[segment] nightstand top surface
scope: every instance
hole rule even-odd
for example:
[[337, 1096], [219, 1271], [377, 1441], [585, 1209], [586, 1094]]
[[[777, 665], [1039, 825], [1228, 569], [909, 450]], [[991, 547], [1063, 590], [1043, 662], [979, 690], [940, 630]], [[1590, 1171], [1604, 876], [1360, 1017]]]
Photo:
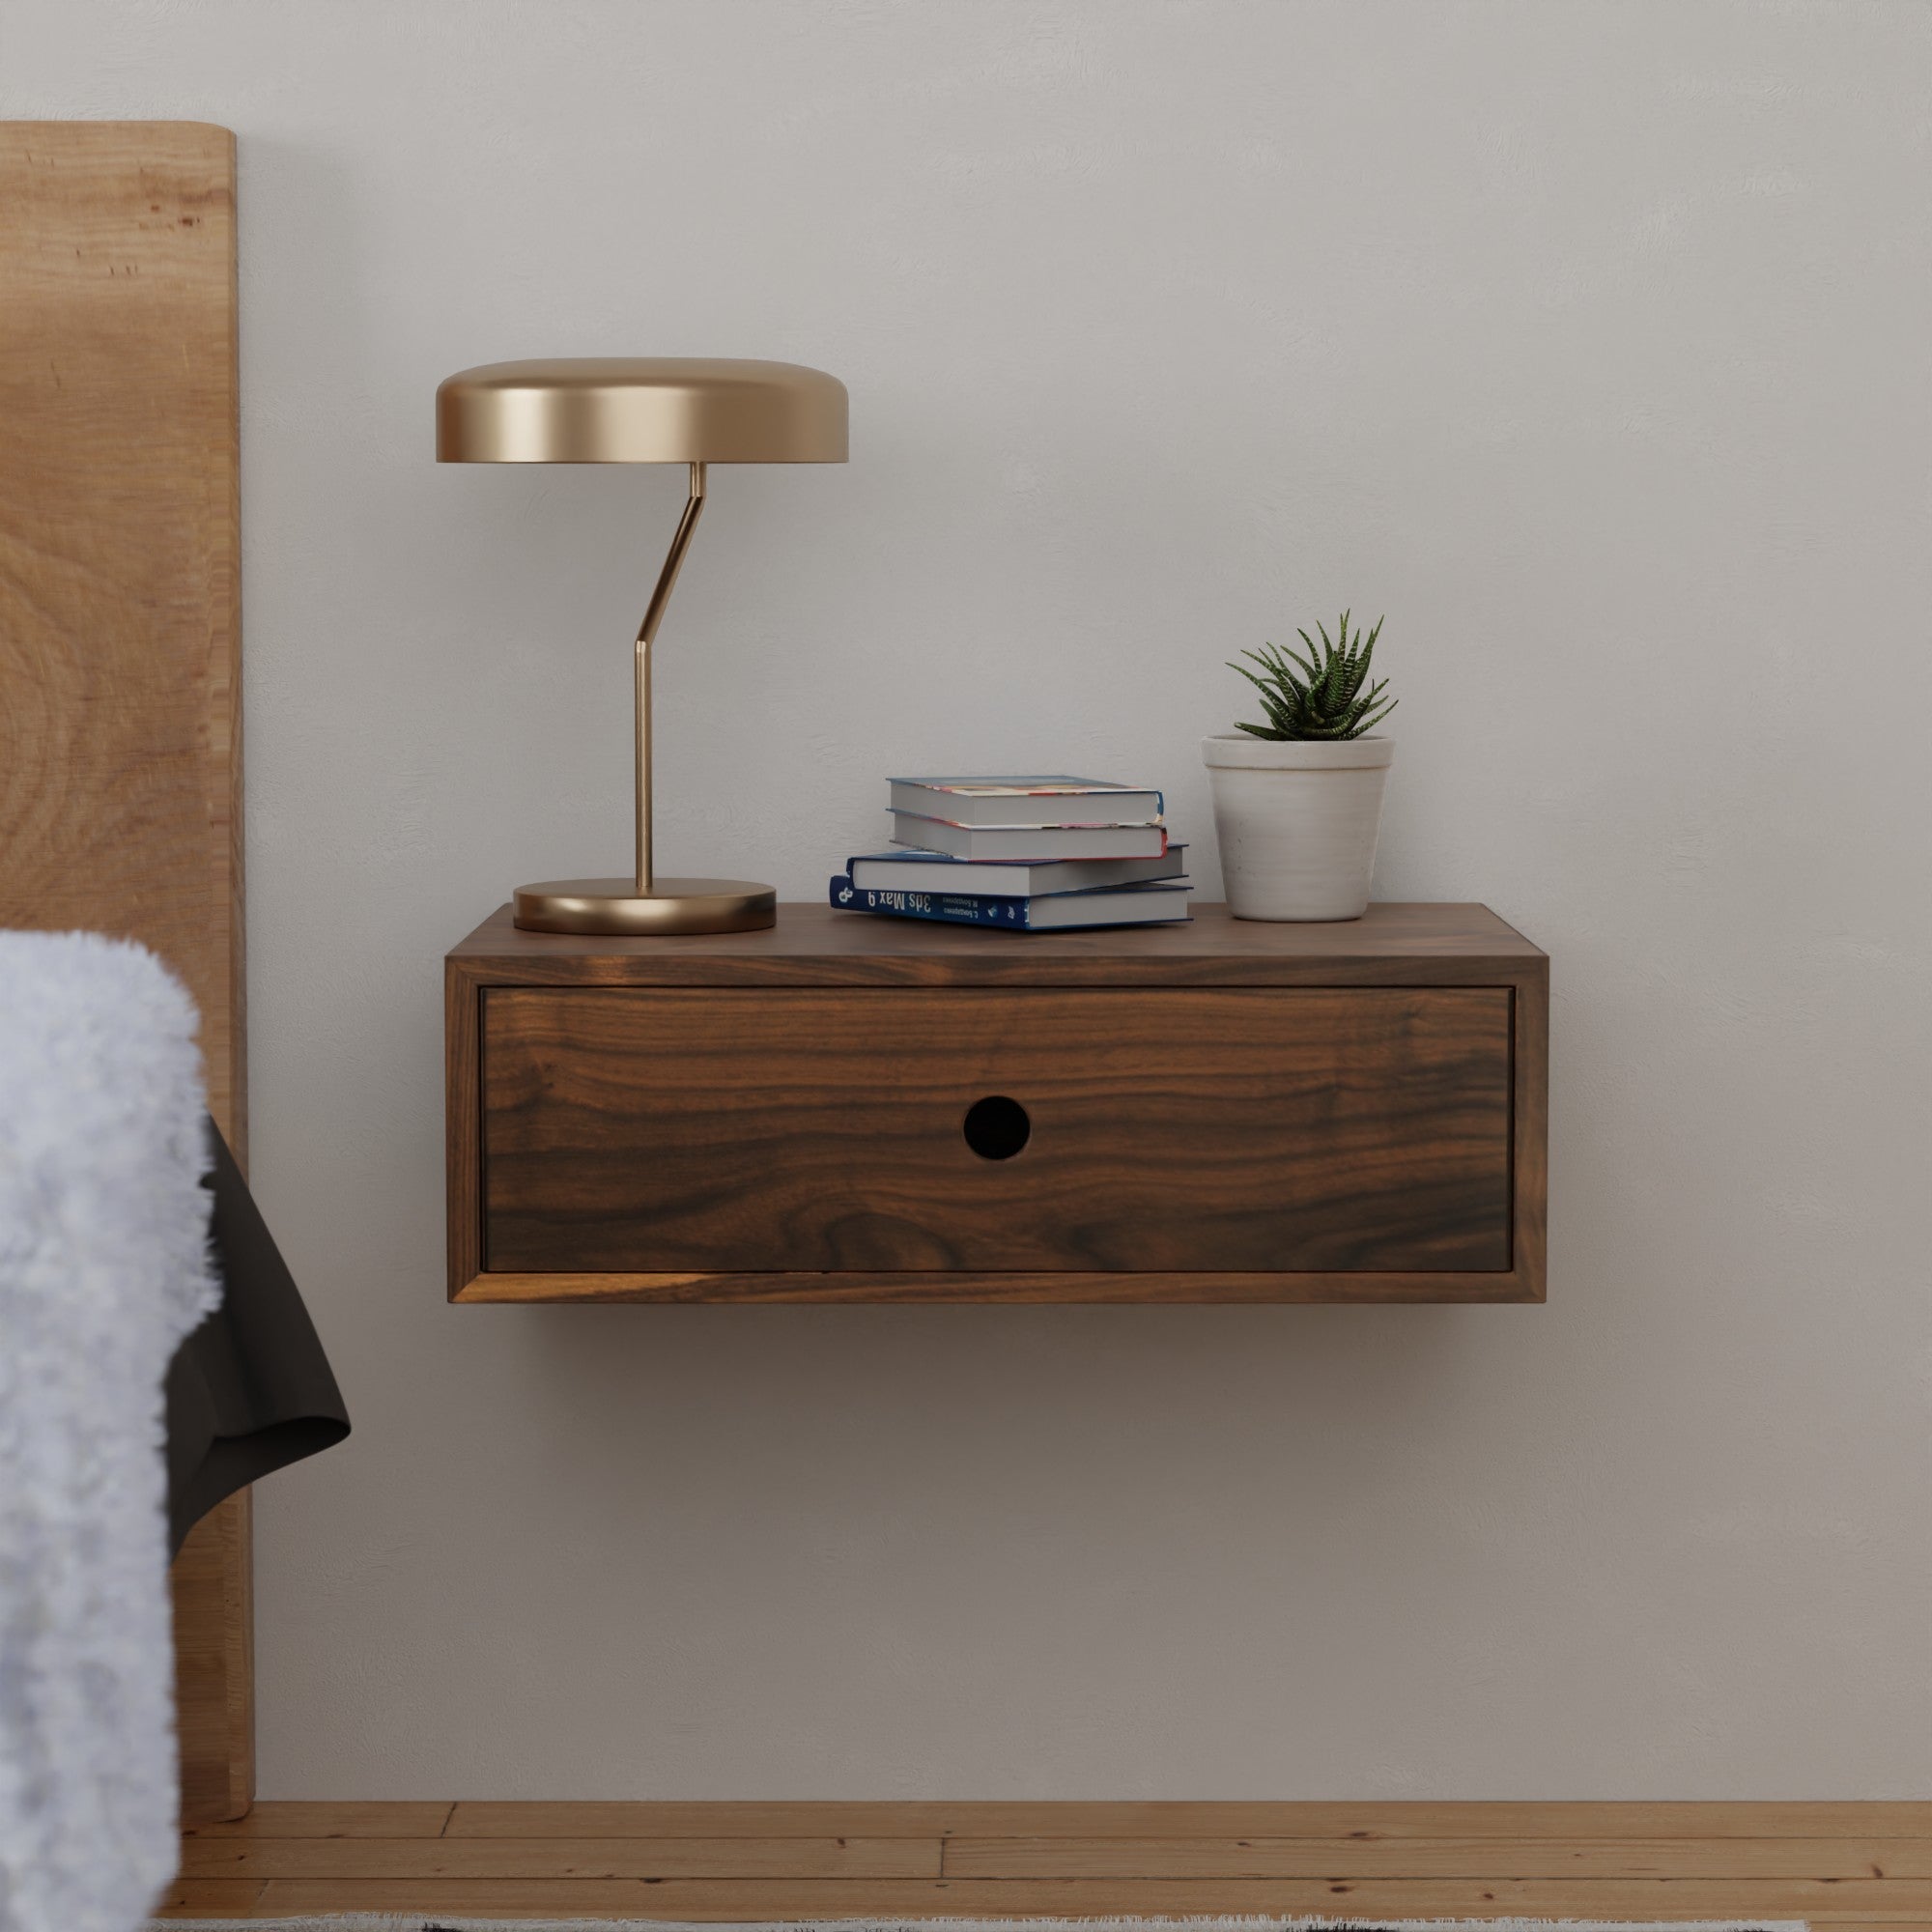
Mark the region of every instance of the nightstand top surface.
[[776, 927], [744, 933], [669, 937], [582, 936], [526, 932], [513, 926], [509, 906], [500, 907], [448, 952], [450, 965], [475, 978], [518, 982], [722, 983], [736, 980], [877, 980], [954, 983], [1089, 981], [1118, 976], [1146, 982], [1321, 978], [1468, 980], [1487, 972], [1512, 979], [1543, 962], [1543, 952], [1485, 906], [1471, 903], [1377, 902], [1360, 921], [1293, 924], [1234, 920], [1222, 904], [1196, 905], [1191, 922], [1174, 925], [1025, 933], [839, 911], [824, 904], [781, 904]]

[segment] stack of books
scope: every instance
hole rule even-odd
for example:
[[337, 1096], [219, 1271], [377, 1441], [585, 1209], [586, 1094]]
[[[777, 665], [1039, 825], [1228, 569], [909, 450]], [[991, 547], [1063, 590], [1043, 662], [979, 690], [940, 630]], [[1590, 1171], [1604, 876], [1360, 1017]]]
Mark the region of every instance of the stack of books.
[[1187, 921], [1191, 883], [1185, 875], [1185, 845], [1169, 838], [1160, 792], [1107, 781], [1057, 777], [892, 779], [893, 850], [852, 857], [829, 884], [833, 906], [854, 911], [1033, 931]]

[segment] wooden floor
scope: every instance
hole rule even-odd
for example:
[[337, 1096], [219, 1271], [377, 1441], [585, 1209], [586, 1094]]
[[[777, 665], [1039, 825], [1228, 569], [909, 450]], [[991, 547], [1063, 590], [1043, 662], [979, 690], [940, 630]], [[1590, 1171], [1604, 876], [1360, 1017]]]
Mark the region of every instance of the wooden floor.
[[1612, 1919], [1781, 1918], [1932, 1932], [1932, 1804], [263, 1804], [243, 1822], [193, 1831], [168, 1906], [176, 1916], [249, 1918], [341, 1910], [745, 1920], [844, 1917], [1322, 1914], [1357, 1918], [1514, 1916]]

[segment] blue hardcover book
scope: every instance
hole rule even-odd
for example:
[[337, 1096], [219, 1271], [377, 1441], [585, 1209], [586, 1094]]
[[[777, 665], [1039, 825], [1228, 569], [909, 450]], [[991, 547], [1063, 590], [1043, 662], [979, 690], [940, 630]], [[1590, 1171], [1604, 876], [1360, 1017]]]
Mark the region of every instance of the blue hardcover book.
[[849, 874], [838, 874], [829, 881], [829, 901], [835, 908], [887, 916], [980, 925], [1016, 931], [1055, 930], [1188, 921], [1191, 882], [1183, 878], [1139, 884], [1114, 889], [1025, 896], [867, 889], [855, 886]]

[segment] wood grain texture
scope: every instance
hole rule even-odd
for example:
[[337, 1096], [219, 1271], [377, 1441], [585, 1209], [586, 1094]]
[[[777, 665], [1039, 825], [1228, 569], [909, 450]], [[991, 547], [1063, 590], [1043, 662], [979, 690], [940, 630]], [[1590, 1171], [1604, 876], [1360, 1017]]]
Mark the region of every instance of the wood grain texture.
[[989, 1838], [954, 1836], [944, 1839], [946, 1877], [1017, 1879], [1041, 1877], [1262, 1879], [1332, 1877], [1341, 1860], [1350, 1876], [1439, 1879], [1484, 1877], [1606, 1879], [1774, 1877], [1821, 1879], [1932, 1878], [1932, 1844], [1918, 1838], [1577, 1839], [1555, 1838], [1500, 1844], [1495, 1838], [1395, 1838], [1346, 1843], [1321, 1837], [1278, 1836], [1229, 1838], [1199, 1835], [1169, 1838]]
[[[264, 1918], [286, 1912], [406, 1911], [724, 1920], [875, 1916], [1318, 1913], [1336, 1917], [1806, 1918], [1817, 1924], [1932, 1928], [1932, 1806], [1925, 1804], [1226, 1803], [467, 1803], [447, 1804], [264, 1804], [251, 1819], [190, 1836], [185, 1885], [203, 1912]], [[922, 1875], [867, 1875], [873, 1865], [903, 1861]]]
[[[1268, 1837], [1328, 1840], [1340, 1845], [1487, 1838], [1516, 1843], [1679, 1840], [1697, 1847], [1716, 1840], [1867, 1838], [1932, 1840], [1932, 1802], [1624, 1802], [1031, 1801], [505, 1802], [459, 1801], [447, 1814], [443, 1835], [519, 1837], [897, 1835], [1065, 1841]], [[419, 1807], [263, 1804], [247, 1822], [223, 1829], [291, 1836], [355, 1812], [357, 1830], [374, 1832], [384, 1811], [411, 1812]]]
[[200, 1006], [211, 1107], [241, 1160], [245, 1154], [242, 998], [234, 169], [233, 136], [200, 124], [0, 124], [0, 419], [6, 438], [0, 507], [0, 923], [47, 929], [91, 928], [134, 937], [177, 971]]
[[414, 1839], [433, 1839], [443, 1833], [455, 1807], [448, 1801], [333, 1801], [312, 1802], [269, 1801], [254, 1805], [246, 1815], [236, 1819], [203, 1821], [184, 1828], [184, 1843], [216, 1839], [390, 1836]]
[[243, 1919], [255, 1916], [265, 1884], [258, 1880], [177, 1878], [164, 1891], [156, 1908], [157, 1917], [191, 1918], [234, 1918]]
[[938, 1878], [943, 1864], [940, 1839], [904, 1837], [619, 1837], [599, 1839], [470, 1837], [412, 1839], [388, 1837], [213, 1838], [185, 1840], [182, 1870], [189, 1876], [262, 1878], [389, 1878], [736, 1879]]
[[1488, 908], [1477, 904], [1379, 902], [1359, 921], [1296, 925], [1236, 921], [1219, 904], [1197, 905], [1185, 925], [1021, 934], [839, 912], [823, 905], [783, 904], [776, 926], [759, 932], [666, 938], [582, 937], [519, 931], [502, 906], [450, 951], [449, 959], [480, 983], [497, 985], [1024, 985], [1031, 986], [1492, 984], [1511, 982], [1546, 955]]
[[452, 958], [445, 961], [445, 1062], [446, 1261], [449, 1299], [455, 1300], [483, 1272], [482, 1111], [482, 980]]
[[775, 1878], [1121, 1879], [1406, 1878], [1665, 1879], [1688, 1878], [1925, 1879], [1932, 1876], [1932, 1844], [1914, 1838], [1531, 1839], [1395, 1837], [1366, 1842], [1316, 1837], [1224, 1838], [1215, 1836], [1064, 1838], [724, 1836], [714, 1837], [497, 1835], [193, 1837], [184, 1843], [183, 1875], [236, 1878], [706, 1878], [724, 1881]]
[[[1364, 921], [1304, 927], [1239, 922], [1209, 906], [1186, 928], [1024, 936], [785, 907], [771, 931], [686, 940], [613, 940], [520, 933], [497, 913], [446, 959], [450, 1298], [467, 1301], [1533, 1301], [1543, 1296], [1548, 963], [1541, 952], [1483, 906], [1376, 905]], [[989, 1093], [1009, 1093], [1036, 1115], [1036, 1139], [1010, 1163], [977, 1160], [957, 1133], [966, 1105]]]
[[[199, 1004], [210, 1107], [246, 1171], [243, 966], [234, 141], [227, 130], [196, 123], [0, 123], [0, 427], [7, 457], [0, 469], [0, 925], [102, 930], [141, 940], [175, 969]], [[238, 1497], [198, 1526], [176, 1567], [175, 1592], [185, 1802], [196, 1816], [245, 1809], [252, 1792], [252, 1684], [248, 1628], [250, 1516]]]
[[1338, 1877], [1267, 1880], [840, 1880], [289, 1879], [268, 1881], [254, 1909], [265, 1916], [325, 1911], [521, 1913], [727, 1921], [882, 1918], [1256, 1915], [1325, 1916], [1355, 1920], [1511, 1918], [1666, 1920], [1774, 1918], [1879, 1923], [1922, 1920], [1932, 1914], [1932, 1884], [1920, 1881], [1776, 1879], [1389, 1879]]
[[1182, 1304], [1205, 1306], [1254, 1304], [1332, 1304], [1534, 1303], [1545, 1299], [1539, 1284], [1520, 1270], [1379, 1273], [1365, 1271], [980, 1271], [662, 1272], [654, 1273], [483, 1271], [463, 1284], [448, 1298], [464, 1304], [578, 1303], [834, 1305]]
[[229, 1819], [246, 1814], [254, 1794], [252, 1493], [245, 1489], [207, 1515], [186, 1539], [172, 1571], [182, 1817], [185, 1823]]
[[[1219, 989], [1147, 990], [500, 989], [486, 996], [483, 1020], [485, 1251], [491, 1267], [582, 1270], [1503, 1270], [1509, 1264], [1510, 992], [1499, 988]], [[1030, 1139], [1015, 1158], [982, 1159], [961, 1132], [968, 1109], [984, 1095], [1011, 1095], [1031, 1116]]]
[[1533, 1286], [1534, 1299], [1544, 1298], [1548, 1262], [1549, 962], [1546, 955], [1527, 962], [1515, 983], [1513, 1010], [1512, 1270], [1517, 1279]]

